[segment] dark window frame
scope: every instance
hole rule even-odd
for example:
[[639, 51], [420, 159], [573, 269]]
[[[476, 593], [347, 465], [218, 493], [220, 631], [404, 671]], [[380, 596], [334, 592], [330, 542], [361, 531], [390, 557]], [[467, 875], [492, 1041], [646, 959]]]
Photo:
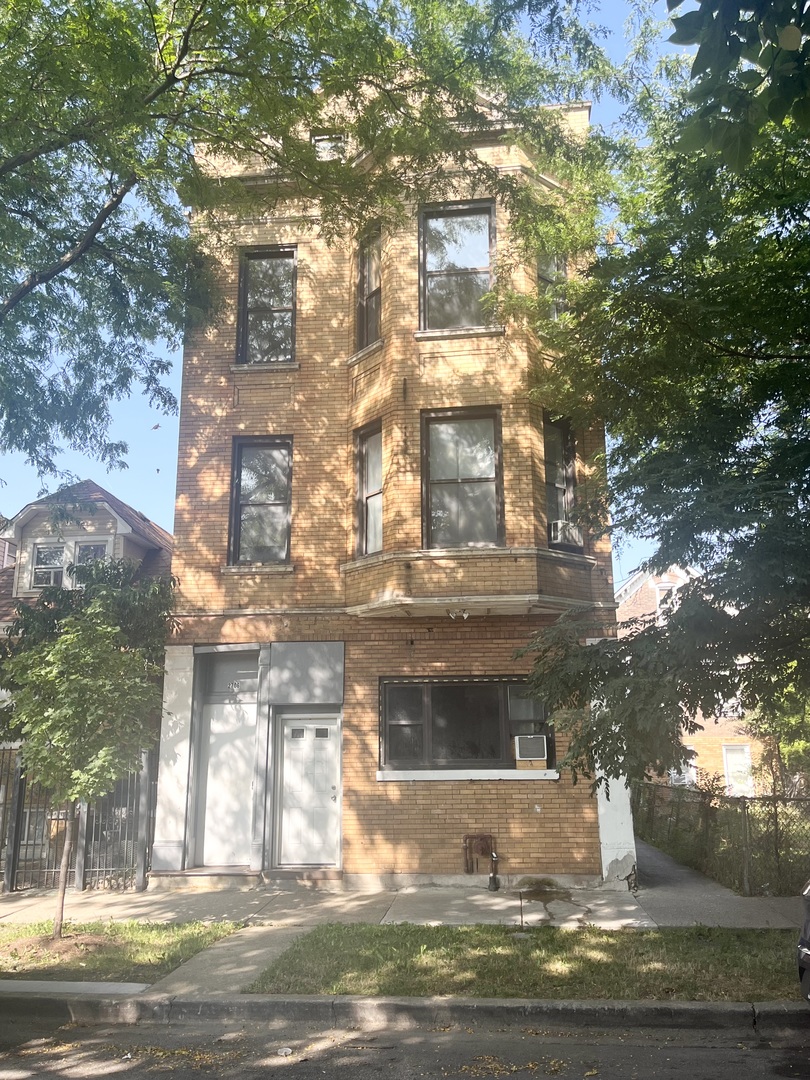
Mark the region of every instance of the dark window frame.
[[368, 535], [368, 499], [378, 494], [382, 501], [383, 487], [382, 468], [380, 488], [369, 491], [367, 487], [366, 466], [367, 454], [366, 450], [368, 439], [376, 435], [381, 436], [381, 457], [382, 455], [382, 421], [376, 421], [356, 431], [355, 436], [356, 484], [356, 557], [363, 557], [383, 550], [382, 535], [382, 521], [380, 530], [381, 536], [380, 548], [367, 551]]
[[[554, 549], [581, 552], [584, 546], [581, 527], [574, 522], [573, 513], [576, 502], [577, 472], [577, 449], [576, 438], [570, 421], [566, 419], [553, 420], [544, 413], [543, 424], [547, 527], [549, 547]], [[549, 505], [549, 488], [553, 485], [548, 476], [550, 460], [546, 448], [546, 435], [549, 430], [559, 431], [562, 439], [564, 472], [563, 505], [564, 514], [562, 518], [552, 519], [548, 511]], [[564, 521], [571, 526], [571, 540], [552, 540], [552, 523], [554, 521]], [[560, 485], [554, 484], [557, 490], [561, 490]]]
[[[495, 543], [470, 543], [453, 545], [453, 549], [464, 550], [483, 550], [505, 546], [505, 526], [503, 464], [503, 446], [501, 412], [500, 406], [479, 407], [421, 411], [422, 525], [422, 549], [433, 550], [431, 522], [430, 433], [432, 423], [485, 419], [492, 419], [495, 454], [495, 476], [493, 482], [495, 486], [496, 538]], [[464, 483], [461, 478], [454, 483]]]
[[[379, 680], [379, 766], [382, 771], [411, 771], [513, 769], [519, 774], [512, 750], [512, 741], [517, 734], [543, 734], [547, 740], [547, 770], [556, 770], [556, 750], [554, 728], [546, 719], [544, 706], [540, 705], [540, 715], [535, 721], [512, 719], [509, 714], [509, 689], [515, 686], [529, 686], [520, 676], [488, 676], [477, 677], [436, 677], [382, 676]], [[500, 758], [439, 759], [432, 756], [432, 688], [458, 685], [467, 687], [481, 685], [498, 687], [498, 735], [500, 746]], [[413, 721], [398, 723], [387, 716], [387, 688], [404, 686], [421, 688], [422, 707], [421, 718], [423, 752], [421, 758], [394, 758], [389, 756], [388, 749], [391, 741], [389, 733], [392, 727], [406, 726]], [[531, 726], [531, 732], [518, 729]]]
[[[298, 269], [297, 247], [293, 245], [276, 245], [257, 248], [246, 249], [240, 252], [239, 263], [237, 348], [236, 353], [236, 363], [244, 366], [275, 367], [294, 363], [296, 354], [297, 273]], [[252, 361], [248, 355], [248, 342], [249, 316], [253, 311], [276, 312], [290, 312], [291, 320], [290, 355], [288, 359], [268, 361]], [[253, 308], [248, 308], [248, 287], [250, 267], [251, 263], [270, 259], [290, 261], [292, 266], [292, 302], [291, 306], [277, 307], [257, 306]]]
[[[381, 262], [381, 229], [377, 226], [363, 237], [358, 250], [357, 277], [356, 344], [359, 351], [381, 340], [381, 303], [382, 285]], [[369, 288], [368, 254], [371, 247], [376, 247], [379, 272], [379, 282], [375, 288]]]
[[[228, 565], [233, 566], [285, 565], [291, 561], [291, 518], [293, 471], [293, 436], [250, 436], [234, 438], [232, 456], [230, 514], [228, 550]], [[286, 507], [286, 555], [284, 559], [278, 559], [267, 562], [250, 562], [239, 558], [241, 543], [241, 493], [242, 453], [244, 449], [253, 447], [284, 447], [288, 452], [287, 487], [287, 496], [285, 502], [270, 502], [261, 505], [282, 505]]]
[[[493, 286], [494, 258], [496, 246], [496, 224], [495, 203], [494, 199], [487, 199], [425, 206], [420, 209], [419, 220], [419, 330], [430, 330], [475, 329], [488, 325], [485, 321], [474, 325], [442, 328], [430, 327], [428, 297], [430, 280], [435, 278], [487, 272], [489, 277], [489, 292]], [[489, 260], [486, 267], [466, 267], [462, 270], [444, 271], [427, 271], [427, 223], [429, 219], [464, 216], [473, 213], [488, 215]]]
[[537, 275], [538, 293], [542, 291], [546, 297], [549, 317], [553, 320], [557, 320], [564, 309], [564, 305], [558, 298], [548, 299], [548, 290], [552, 289], [568, 277], [567, 256], [557, 253], [545, 253], [538, 258], [537, 269]]

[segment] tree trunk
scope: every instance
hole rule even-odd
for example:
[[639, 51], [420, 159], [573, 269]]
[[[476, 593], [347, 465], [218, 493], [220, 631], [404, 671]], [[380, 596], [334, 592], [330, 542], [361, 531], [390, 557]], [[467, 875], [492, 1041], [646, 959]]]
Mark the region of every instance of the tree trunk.
[[67, 884], [70, 867], [70, 861], [74, 840], [76, 819], [75, 808], [75, 802], [69, 801], [67, 805], [67, 812], [64, 842], [60, 865], [56, 910], [54, 922], [53, 939], [56, 940], [62, 938], [62, 931]]

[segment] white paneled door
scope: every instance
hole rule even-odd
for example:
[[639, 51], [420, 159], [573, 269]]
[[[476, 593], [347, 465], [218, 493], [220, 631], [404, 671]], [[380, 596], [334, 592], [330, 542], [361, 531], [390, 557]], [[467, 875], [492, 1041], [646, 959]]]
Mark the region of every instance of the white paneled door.
[[283, 866], [338, 866], [340, 854], [340, 773], [339, 726], [335, 717], [302, 718], [284, 716], [281, 727], [282, 747], [281, 760], [282, 767], [278, 854], [278, 865]]
[[256, 731], [256, 704], [225, 703], [206, 705], [203, 711], [203, 727], [207, 734], [207, 760], [203, 762], [205, 785], [202, 828], [203, 844], [203, 866], [231, 866], [248, 865], [250, 860], [251, 810]]

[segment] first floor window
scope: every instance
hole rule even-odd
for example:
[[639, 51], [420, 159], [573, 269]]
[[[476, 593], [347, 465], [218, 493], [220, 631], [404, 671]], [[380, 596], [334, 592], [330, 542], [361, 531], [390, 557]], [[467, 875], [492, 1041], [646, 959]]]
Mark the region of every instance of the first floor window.
[[292, 439], [262, 438], [236, 441], [234, 451], [230, 563], [235, 564], [257, 564], [286, 562], [289, 557], [291, 490]]
[[445, 413], [425, 414], [423, 418], [423, 462], [424, 546], [428, 548], [491, 546], [503, 543], [502, 489], [500, 451], [500, 418], [498, 410], [491, 409], [483, 411], [453, 411]]
[[488, 320], [481, 298], [491, 290], [491, 267], [494, 244], [494, 205], [490, 202], [481, 203], [455, 204], [422, 211], [421, 221], [420, 269], [421, 291], [421, 329], [432, 330], [485, 326]]
[[391, 679], [381, 681], [381, 738], [383, 767], [406, 769], [425, 768], [488, 768], [515, 764], [517, 738], [529, 736], [546, 736], [547, 767], [554, 767], [553, 735], [543, 716], [542, 704], [526, 695], [526, 685], [503, 679], [447, 680]]
[[240, 267], [239, 313], [240, 321], [238, 339], [237, 363], [252, 364], [292, 363], [294, 357], [296, 271], [295, 248], [274, 248], [247, 252], [242, 255]]
[[546, 504], [549, 545], [579, 549], [583, 547], [582, 528], [572, 521], [575, 498], [576, 472], [576, 449], [570, 426], [566, 421], [552, 421], [547, 418], [544, 425], [544, 446], [546, 490]]
[[34, 548], [33, 559], [32, 588], [41, 588], [51, 586], [62, 586], [65, 549], [63, 545], [44, 545], [37, 544]]
[[366, 555], [382, 550], [382, 432], [379, 425], [360, 432], [357, 441], [358, 463], [358, 555]]

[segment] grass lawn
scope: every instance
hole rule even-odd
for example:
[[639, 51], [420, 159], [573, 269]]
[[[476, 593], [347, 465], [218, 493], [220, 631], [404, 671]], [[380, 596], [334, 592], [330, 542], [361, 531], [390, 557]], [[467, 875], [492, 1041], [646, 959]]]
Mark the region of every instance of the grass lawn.
[[164, 924], [129, 921], [111, 922], [65, 923], [61, 941], [53, 941], [50, 936], [53, 926], [52, 921], [24, 924], [0, 924], [0, 979], [45, 979], [151, 983], [173, 970], [190, 957], [241, 927], [233, 922]]
[[572, 930], [544, 927], [518, 935], [513, 928], [479, 925], [468, 927], [383, 926], [363, 925], [323, 925], [297, 941], [249, 987], [248, 992], [279, 994], [345, 994], [389, 996], [421, 996], [444, 995], [562, 999], [626, 999], [755, 1001], [798, 998], [795, 932], [779, 930], [734, 930], [698, 927], [608, 931], [590, 927]]

